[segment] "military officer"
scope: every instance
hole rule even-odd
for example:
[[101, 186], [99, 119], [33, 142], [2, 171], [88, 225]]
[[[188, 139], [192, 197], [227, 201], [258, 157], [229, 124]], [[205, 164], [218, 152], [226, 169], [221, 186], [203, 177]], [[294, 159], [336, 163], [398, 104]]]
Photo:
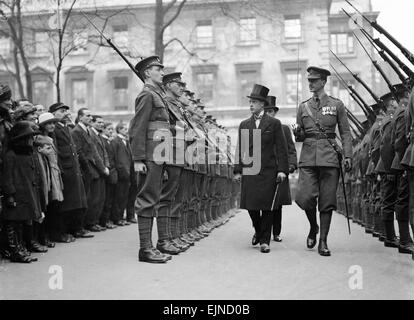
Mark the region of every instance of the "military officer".
[[[157, 216], [156, 208], [159, 204], [162, 187], [162, 182], [166, 159], [164, 154], [158, 154], [156, 149], [162, 142], [167, 148], [170, 142], [164, 143], [165, 139], [170, 139], [170, 128], [169, 115], [165, 100], [165, 93], [162, 87], [162, 81], [164, 74], [163, 67], [158, 56], [151, 56], [139, 61], [135, 67], [145, 84], [135, 103], [135, 115], [131, 122], [129, 133], [135, 172], [139, 174], [138, 180], [140, 185], [136, 203], [140, 243], [139, 261], [153, 263], [164, 263], [171, 259], [171, 255], [163, 254], [152, 245], [152, 235], [153, 218]], [[162, 218], [157, 220], [159, 239], [167, 239], [168, 235], [163, 225], [166, 221]]]
[[[292, 203], [290, 191], [289, 181], [288, 179], [282, 183], [279, 189], [278, 205], [273, 215], [273, 235], [274, 241], [278, 242], [282, 242], [282, 238], [280, 237], [282, 222], [282, 205], [291, 205]], [[289, 173], [292, 174], [297, 168], [297, 155], [295, 145], [293, 141], [291, 131], [288, 125], [282, 124], [282, 126], [286, 140], [288, 148], [289, 168]], [[264, 109], [267, 114], [272, 117], [275, 117], [279, 110], [279, 107], [276, 106], [276, 96], [268, 96], [267, 104]]]
[[330, 75], [330, 71], [316, 67], [308, 67], [309, 90], [313, 93], [313, 97], [299, 105], [297, 116], [297, 124], [295, 128], [295, 134], [298, 142], [303, 141], [303, 145], [299, 165], [299, 178], [296, 202], [301, 209], [305, 210], [311, 228], [307, 240], [307, 247], [311, 249], [316, 245], [316, 236], [319, 231], [316, 214], [316, 206], [319, 206], [321, 230], [318, 249], [319, 254], [323, 256], [331, 256], [327, 243], [327, 239], [333, 210], [336, 210], [337, 204], [336, 195], [340, 172], [337, 152], [341, 152], [335, 140], [336, 136], [335, 131], [338, 125], [345, 157], [345, 166], [347, 170], [351, 170], [352, 160], [352, 149], [350, 129], [344, 104], [339, 100], [326, 95], [324, 88]]

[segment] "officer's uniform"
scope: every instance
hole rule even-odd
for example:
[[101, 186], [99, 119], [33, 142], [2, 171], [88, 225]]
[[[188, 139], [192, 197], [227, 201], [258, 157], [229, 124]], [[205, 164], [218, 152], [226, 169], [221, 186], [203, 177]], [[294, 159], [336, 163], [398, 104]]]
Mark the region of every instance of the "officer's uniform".
[[[320, 245], [326, 245], [326, 238], [329, 228], [332, 211], [337, 209], [337, 201], [336, 197], [339, 178], [339, 165], [338, 156], [332, 144], [338, 147], [335, 141], [336, 135], [336, 127], [338, 126], [345, 158], [352, 158], [352, 152], [351, 135], [345, 107], [340, 100], [330, 97], [323, 92], [320, 96], [316, 96], [300, 104], [297, 115], [297, 125], [300, 131], [296, 131], [297, 139], [302, 140], [303, 144], [299, 164], [299, 177], [296, 201], [300, 208], [305, 210], [312, 227], [308, 240], [308, 247], [314, 247], [318, 228], [316, 222], [316, 205], [321, 213], [321, 225], [322, 229]], [[308, 79], [321, 79], [330, 75], [330, 71], [310, 66]], [[327, 248], [322, 248], [326, 255], [330, 254]]]

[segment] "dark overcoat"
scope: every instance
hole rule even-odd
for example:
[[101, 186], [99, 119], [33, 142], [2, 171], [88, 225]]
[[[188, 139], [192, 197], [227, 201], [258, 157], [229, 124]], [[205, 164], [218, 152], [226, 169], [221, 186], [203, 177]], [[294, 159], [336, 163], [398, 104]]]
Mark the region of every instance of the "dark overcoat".
[[[282, 124], [282, 128], [286, 139], [288, 150], [288, 158], [289, 166], [293, 166], [297, 169], [297, 154], [294, 142], [293, 141], [291, 132], [289, 126]], [[277, 201], [279, 205], [291, 205], [292, 203], [289, 181], [287, 178], [285, 181], [280, 184], [279, 188]]]
[[115, 166], [119, 180], [123, 181], [130, 180], [131, 174], [131, 170], [133, 167], [132, 155], [129, 142], [125, 144], [120, 137], [116, 136], [111, 142], [111, 144], [114, 154]]
[[87, 207], [86, 195], [84, 186], [77, 152], [76, 147], [70, 132], [69, 128], [64, 126], [60, 123], [57, 123], [53, 136], [58, 155], [58, 163], [61, 170], [63, 185], [63, 193], [64, 199], [59, 206], [59, 212], [65, 212], [81, 209], [86, 209]]
[[5, 156], [3, 165], [2, 188], [5, 198], [13, 196], [16, 203], [16, 207], [10, 208], [4, 205], [2, 215], [3, 220], [21, 221], [37, 219], [41, 217], [41, 207], [39, 190], [41, 182], [40, 174], [37, 169], [35, 162], [34, 154], [25, 152], [21, 154], [10, 149]]
[[100, 138], [104, 144], [107, 155], [108, 155], [109, 167], [108, 167], [110, 172], [109, 176], [107, 178], [107, 182], [110, 184], [116, 184], [118, 180], [118, 174], [116, 169], [115, 156], [115, 152], [110, 140], [104, 136], [100, 136]]
[[[234, 173], [242, 173], [241, 198], [240, 208], [250, 210], [270, 210], [276, 188], [276, 180], [278, 172], [282, 172], [288, 175], [289, 167], [287, 145], [282, 126], [280, 121], [265, 114], [264, 114], [258, 129], [256, 126], [254, 116], [242, 122], [239, 127], [238, 142], [236, 152], [236, 163]], [[253, 135], [255, 129], [260, 135], [260, 146], [254, 145]], [[255, 150], [254, 162], [249, 164], [249, 157], [252, 157]], [[256, 174], [253, 168], [260, 168]], [[276, 202], [275, 208], [281, 204]], [[248, 132], [248, 142], [246, 140]], [[252, 170], [249, 174], [248, 169]]]

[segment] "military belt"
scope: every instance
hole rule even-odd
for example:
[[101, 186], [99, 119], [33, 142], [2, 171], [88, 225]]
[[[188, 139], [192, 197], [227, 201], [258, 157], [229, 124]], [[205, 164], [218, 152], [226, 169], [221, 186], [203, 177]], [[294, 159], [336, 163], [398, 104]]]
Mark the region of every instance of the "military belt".
[[334, 133], [307, 133], [306, 136], [306, 138], [310, 138], [319, 140], [328, 139], [334, 139], [336, 138], [336, 134]]

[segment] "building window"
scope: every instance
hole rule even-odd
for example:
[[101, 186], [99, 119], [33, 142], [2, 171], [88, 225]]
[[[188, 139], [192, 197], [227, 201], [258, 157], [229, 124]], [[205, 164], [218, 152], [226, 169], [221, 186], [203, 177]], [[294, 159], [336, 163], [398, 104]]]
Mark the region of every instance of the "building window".
[[339, 55], [344, 54], [353, 54], [354, 52], [354, 39], [352, 34], [346, 33], [337, 33], [335, 34], [331, 34], [331, 48], [334, 53]]
[[301, 94], [303, 89], [302, 84], [302, 74], [298, 73], [297, 69], [293, 70], [285, 70], [286, 95], [286, 103], [292, 105], [292, 104], [296, 104], [299, 100], [298, 95], [298, 91], [300, 95]]
[[197, 92], [200, 96], [201, 99], [207, 104], [212, 102], [214, 97], [214, 74], [210, 72], [206, 73], [197, 73], [196, 76], [196, 80]]
[[206, 20], [204, 21], [199, 21], [197, 22], [196, 33], [196, 46], [199, 47], [211, 47], [213, 44], [213, 32], [212, 21], [210, 20]]
[[117, 26], [113, 26], [113, 37], [115, 45], [116, 45], [121, 48], [121, 49], [126, 50], [128, 46], [128, 26], [126, 25], [119, 25]]
[[243, 18], [245, 19], [240, 19], [240, 42], [248, 43], [255, 42], [257, 39], [256, 18]]
[[238, 82], [238, 99], [239, 99], [238, 103], [239, 105], [247, 107], [249, 104], [247, 97], [250, 94], [254, 84], [261, 83], [261, 73], [262, 63], [252, 63], [248, 64], [236, 64], [236, 70]]
[[48, 106], [50, 101], [49, 100], [49, 90], [50, 92], [49, 82], [45, 80], [39, 80], [37, 81], [33, 81], [32, 85], [33, 93], [33, 102], [36, 104], [40, 104], [44, 106]]
[[87, 107], [88, 95], [87, 89], [88, 85], [86, 79], [82, 79], [78, 80], [72, 80], [72, 105], [75, 111], [80, 110], [78, 109], [83, 108]]
[[49, 45], [48, 34], [45, 32], [35, 32], [34, 36], [35, 46], [34, 44], [35, 53], [38, 55], [44, 55], [48, 54], [48, 43]]
[[7, 57], [9, 56], [11, 49], [11, 47], [10, 38], [6, 37], [0, 37], [0, 56]]
[[114, 95], [113, 97], [114, 109], [118, 111], [128, 110], [128, 77], [115, 77], [113, 78], [114, 84]]
[[[351, 97], [348, 91], [337, 79], [333, 79], [332, 82], [332, 95], [337, 98], [341, 100], [344, 104], [351, 112], [355, 112], [356, 110], [356, 104], [354, 100]], [[352, 80], [346, 80], [347, 84], [348, 85], [355, 86], [355, 82]]]
[[298, 39], [302, 38], [301, 18], [300, 15], [294, 15], [292, 16], [285, 16], [284, 25], [284, 35], [285, 39]]
[[77, 30], [73, 32], [73, 53], [75, 53], [79, 54], [84, 53], [87, 51], [88, 39], [88, 35], [87, 31], [81, 30]]

